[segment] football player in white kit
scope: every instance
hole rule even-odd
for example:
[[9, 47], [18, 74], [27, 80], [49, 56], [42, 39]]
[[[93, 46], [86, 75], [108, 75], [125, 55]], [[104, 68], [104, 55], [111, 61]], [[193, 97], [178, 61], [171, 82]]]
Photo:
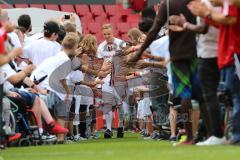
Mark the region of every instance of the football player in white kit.
[[[102, 27], [102, 31], [105, 41], [100, 44], [98, 48], [97, 54], [98, 58], [103, 59], [105, 64], [109, 64], [107, 68], [103, 69], [103, 70], [112, 68], [112, 58], [116, 53], [116, 51], [121, 50], [121, 45], [123, 45], [124, 41], [114, 37], [113, 32], [113, 26], [110, 24], [104, 24]], [[112, 107], [117, 105], [117, 103], [121, 103], [117, 99], [117, 97], [114, 89], [111, 83], [111, 74], [108, 75], [103, 79], [104, 83], [102, 86], [102, 96], [104, 103], [103, 112], [106, 122], [107, 129], [105, 132], [104, 137], [107, 138], [111, 138], [112, 136], [112, 122], [113, 116], [112, 111]], [[122, 138], [123, 136], [123, 122], [120, 118], [119, 120], [118, 129], [118, 138]]]

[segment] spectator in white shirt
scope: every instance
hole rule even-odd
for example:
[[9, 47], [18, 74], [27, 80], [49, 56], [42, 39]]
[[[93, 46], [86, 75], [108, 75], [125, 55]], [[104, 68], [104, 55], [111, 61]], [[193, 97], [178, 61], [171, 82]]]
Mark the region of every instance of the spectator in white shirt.
[[60, 45], [58, 45], [56, 41], [58, 37], [58, 32], [60, 31], [59, 26], [56, 22], [52, 21], [49, 21], [44, 24], [44, 38], [37, 40], [24, 47], [24, 58], [28, 58], [35, 66], [39, 66], [44, 60], [48, 58], [56, 55], [61, 49]]
[[[39, 85], [43, 88], [41, 89], [45, 89], [49, 90], [55, 94], [56, 103], [52, 103], [55, 104], [55, 109], [58, 123], [62, 126], [65, 126], [66, 122], [67, 113], [70, 111], [65, 108], [70, 108], [70, 103], [71, 101], [70, 94], [72, 94], [71, 88], [67, 85], [66, 80], [66, 78], [71, 71], [71, 58], [75, 55], [77, 47], [78, 47], [79, 39], [78, 35], [75, 33], [67, 33], [62, 42], [63, 51], [60, 51], [56, 56], [52, 57], [49, 58], [42, 62], [38, 68], [34, 71], [31, 77], [33, 79], [40, 79], [44, 76], [48, 77]], [[64, 135], [62, 135], [64, 134], [58, 135], [58, 141], [64, 141]]]

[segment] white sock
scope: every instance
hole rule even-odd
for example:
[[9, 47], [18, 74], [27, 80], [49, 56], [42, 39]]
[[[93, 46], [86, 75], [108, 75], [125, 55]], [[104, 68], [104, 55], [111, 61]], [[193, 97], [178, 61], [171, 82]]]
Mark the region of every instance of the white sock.
[[43, 133], [43, 128], [39, 128], [39, 132], [41, 136]]
[[112, 128], [112, 124], [113, 114], [111, 110], [110, 112], [109, 112], [106, 114], [105, 115], [106, 125], [108, 130], [109, 129], [111, 132]]

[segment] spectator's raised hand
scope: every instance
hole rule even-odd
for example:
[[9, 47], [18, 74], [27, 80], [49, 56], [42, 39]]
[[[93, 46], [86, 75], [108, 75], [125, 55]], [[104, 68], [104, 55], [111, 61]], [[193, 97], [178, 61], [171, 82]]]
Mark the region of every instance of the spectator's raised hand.
[[169, 19], [169, 23], [172, 25], [176, 25], [182, 27], [183, 27], [183, 26], [187, 21], [184, 15], [182, 14], [179, 15], [181, 16], [176, 15], [170, 16]]
[[76, 22], [76, 18], [72, 13], [70, 16], [70, 22], [73, 24], [77, 23]]
[[66, 19], [65, 15], [61, 17], [61, 22], [63, 25], [65, 21], [66, 23], [66, 21], [71, 23], [74, 24], [76, 23], [76, 17], [72, 14], [70, 15], [66, 15], [71, 17], [68, 18], [70, 19]]
[[169, 29], [174, 32], [180, 32], [184, 31], [184, 28], [177, 25], [169, 25]]

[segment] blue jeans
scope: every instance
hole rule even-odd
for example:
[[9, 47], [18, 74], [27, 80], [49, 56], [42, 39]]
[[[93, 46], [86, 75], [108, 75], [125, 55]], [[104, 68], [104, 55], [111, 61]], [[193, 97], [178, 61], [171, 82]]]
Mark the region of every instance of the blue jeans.
[[226, 88], [229, 92], [230, 93], [233, 105], [233, 109], [232, 118], [233, 122], [232, 127], [233, 125], [232, 133], [233, 137], [232, 138], [233, 141], [239, 142], [240, 140], [240, 81], [237, 76], [236, 73], [234, 65], [221, 69], [221, 80], [224, 80]]

